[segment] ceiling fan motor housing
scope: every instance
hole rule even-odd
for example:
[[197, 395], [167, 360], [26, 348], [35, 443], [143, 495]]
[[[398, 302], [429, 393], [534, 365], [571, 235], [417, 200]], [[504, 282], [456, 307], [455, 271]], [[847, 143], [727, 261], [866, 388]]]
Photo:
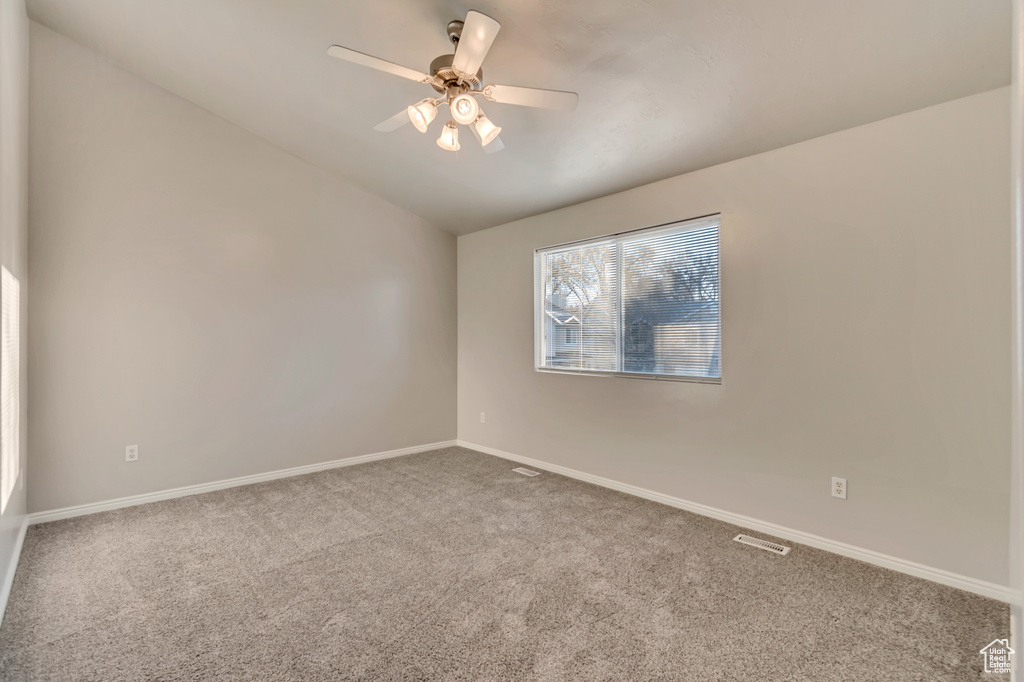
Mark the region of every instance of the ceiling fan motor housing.
[[430, 74], [437, 77], [441, 82], [432, 84], [436, 91], [444, 93], [453, 85], [458, 83], [459, 79], [472, 90], [478, 90], [483, 81], [482, 68], [473, 76], [462, 76], [452, 68], [454, 54], [441, 55], [432, 61], [430, 67]]

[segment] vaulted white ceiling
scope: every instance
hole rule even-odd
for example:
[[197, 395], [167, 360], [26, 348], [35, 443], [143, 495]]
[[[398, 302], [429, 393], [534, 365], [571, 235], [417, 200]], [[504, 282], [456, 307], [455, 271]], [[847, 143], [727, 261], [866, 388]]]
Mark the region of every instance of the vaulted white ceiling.
[[[358, 184], [458, 235], [1010, 83], [1010, 0], [490, 0], [481, 4], [432, 0], [28, 0], [31, 18], [113, 59], [117, 64], [312, 162], [337, 171]], [[445, 152], [435, 145], [443, 115], [425, 136], [409, 125], [391, 134], [373, 132], [372, 126], [433, 92], [426, 86], [328, 57], [325, 48], [336, 43], [423, 71], [435, 56], [452, 52], [445, 30], [449, 20], [464, 17], [469, 8], [495, 17], [503, 25], [483, 68], [486, 82], [577, 91], [581, 101], [576, 113], [552, 112], [483, 102], [488, 115], [503, 128], [504, 152], [486, 155], [467, 133], [460, 153]]]

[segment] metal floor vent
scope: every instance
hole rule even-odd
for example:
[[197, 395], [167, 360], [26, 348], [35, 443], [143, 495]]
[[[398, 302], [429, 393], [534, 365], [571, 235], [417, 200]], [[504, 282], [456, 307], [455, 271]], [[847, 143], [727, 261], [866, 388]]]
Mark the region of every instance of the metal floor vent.
[[523, 475], [531, 477], [539, 475], [540, 472], [534, 471], [521, 467], [512, 469], [512, 471]]
[[768, 541], [748, 536], [743, 534], [738, 534], [734, 539], [735, 541], [772, 552], [781, 555], [787, 555], [791, 550], [791, 548], [783, 545]]

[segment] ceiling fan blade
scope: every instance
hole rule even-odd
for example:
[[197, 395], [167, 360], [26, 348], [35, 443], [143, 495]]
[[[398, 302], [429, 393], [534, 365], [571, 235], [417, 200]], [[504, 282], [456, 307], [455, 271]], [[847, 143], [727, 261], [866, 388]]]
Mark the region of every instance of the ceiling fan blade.
[[485, 85], [482, 92], [485, 98], [493, 102], [557, 110], [572, 111], [578, 106], [578, 95], [572, 92], [549, 90], [502, 85]]
[[326, 52], [331, 56], [382, 71], [411, 80], [432, 85], [434, 78], [430, 75], [347, 48], [336, 45], [331, 45]]
[[479, 70], [500, 28], [500, 24], [492, 18], [478, 12], [470, 10], [467, 14], [458, 43], [452, 65], [453, 69], [466, 75], [475, 75]]
[[380, 132], [392, 132], [403, 126], [411, 121], [407, 110], [402, 110], [402, 111], [390, 118], [374, 126], [373, 130]]
[[505, 148], [505, 146], [500, 138], [501, 137], [495, 137], [490, 143], [483, 148], [484, 153], [489, 154], [497, 153]]

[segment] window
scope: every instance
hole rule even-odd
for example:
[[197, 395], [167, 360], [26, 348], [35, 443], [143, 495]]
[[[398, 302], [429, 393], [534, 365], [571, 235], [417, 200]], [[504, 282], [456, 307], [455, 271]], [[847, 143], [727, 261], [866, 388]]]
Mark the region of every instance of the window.
[[19, 439], [20, 417], [20, 288], [18, 280], [4, 267], [0, 266], [0, 513], [5, 512], [19, 476], [20, 460], [20, 443]]
[[716, 215], [584, 241], [540, 249], [535, 252], [536, 303], [536, 369], [692, 380], [718, 383], [721, 378], [721, 343], [719, 253], [720, 215]]

